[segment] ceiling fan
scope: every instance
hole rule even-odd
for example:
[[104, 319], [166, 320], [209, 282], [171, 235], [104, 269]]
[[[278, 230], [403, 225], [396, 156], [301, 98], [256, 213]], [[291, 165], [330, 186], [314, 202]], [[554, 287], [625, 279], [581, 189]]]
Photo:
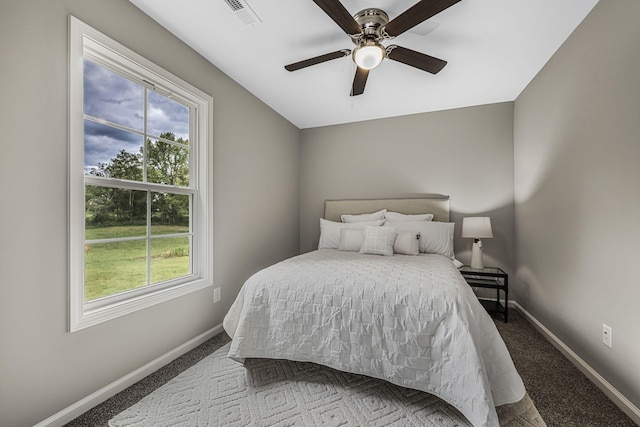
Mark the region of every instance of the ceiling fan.
[[437, 73], [446, 65], [446, 61], [403, 47], [394, 44], [384, 47], [379, 43], [385, 39], [392, 39], [460, 1], [461, 0], [422, 0], [390, 21], [387, 13], [380, 9], [374, 8], [365, 9], [351, 16], [339, 0], [313, 0], [352, 40], [356, 47], [353, 52], [349, 49], [344, 49], [311, 58], [284, 66], [287, 71], [294, 71], [331, 60], [344, 57], [351, 54], [357, 67], [350, 95], [355, 96], [363, 93], [370, 70], [378, 66], [385, 57], [414, 67], [433, 74]]

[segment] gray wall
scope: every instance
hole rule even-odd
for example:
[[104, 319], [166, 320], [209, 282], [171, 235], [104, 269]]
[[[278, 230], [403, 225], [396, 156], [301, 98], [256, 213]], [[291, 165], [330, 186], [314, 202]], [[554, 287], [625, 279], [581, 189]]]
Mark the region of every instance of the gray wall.
[[[515, 102], [515, 183], [517, 238], [517, 300], [549, 329], [630, 400], [636, 407], [640, 407], [640, 289], [637, 266], [640, 259], [640, 69], [640, 3], [636, 0], [618, 0], [600, 2]], [[613, 350], [602, 344], [602, 322], [613, 328]]]
[[456, 222], [455, 241], [456, 256], [463, 262], [469, 262], [472, 240], [460, 238], [461, 222], [464, 216], [491, 215], [495, 239], [484, 239], [485, 264], [501, 266], [510, 272], [514, 262], [513, 217], [513, 103], [497, 104], [302, 130], [300, 171], [301, 175], [300, 221], [301, 225], [301, 251], [306, 252], [317, 248], [319, 233], [319, 219], [323, 214], [323, 204], [325, 199], [394, 197], [435, 193], [451, 196], [451, 220]]
[[[267, 107], [125, 0], [68, 0], [46, 1], [2, 1], [0, 8], [0, 120], [2, 129], [0, 163], [0, 425], [16, 427], [33, 425], [83, 398], [102, 387], [220, 323], [244, 280], [259, 268], [298, 253], [298, 184], [299, 130]], [[214, 97], [214, 278], [216, 286], [222, 286], [222, 303], [213, 305], [211, 288], [72, 334], [67, 333], [68, 237], [67, 213], [68, 70], [67, 27], [70, 13]]]

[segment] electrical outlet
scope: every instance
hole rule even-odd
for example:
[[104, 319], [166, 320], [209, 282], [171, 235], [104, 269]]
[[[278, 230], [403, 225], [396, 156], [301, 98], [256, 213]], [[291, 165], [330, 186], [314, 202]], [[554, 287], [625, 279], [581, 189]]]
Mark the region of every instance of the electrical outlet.
[[602, 339], [604, 344], [610, 348], [612, 348], [612, 328], [609, 326], [603, 323], [602, 328]]
[[218, 288], [214, 288], [213, 293], [214, 294], [213, 298], [213, 302], [216, 303], [220, 301], [221, 297], [221, 289], [219, 286]]

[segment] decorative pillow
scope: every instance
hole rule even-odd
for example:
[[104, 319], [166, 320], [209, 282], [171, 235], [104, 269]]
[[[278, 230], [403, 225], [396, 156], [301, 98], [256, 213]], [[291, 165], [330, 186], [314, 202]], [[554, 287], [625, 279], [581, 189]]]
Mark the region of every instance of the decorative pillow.
[[385, 209], [372, 213], [367, 214], [349, 215], [347, 214], [341, 215], [341, 222], [345, 223], [368, 222], [369, 221], [381, 220], [385, 218], [386, 209]]
[[391, 226], [395, 228], [397, 232], [406, 231], [419, 232], [421, 236], [419, 246], [419, 251], [423, 253], [441, 254], [454, 260], [454, 245], [453, 243], [455, 223], [450, 223], [429, 221], [393, 222], [387, 221], [384, 226]]
[[434, 214], [427, 213], [425, 214], [405, 214], [394, 212], [389, 211], [385, 213], [385, 219], [389, 221], [395, 222], [416, 221], [432, 221], [434, 217]]
[[393, 256], [393, 246], [396, 236], [396, 231], [391, 227], [379, 227], [365, 226], [363, 233], [363, 242], [359, 252], [362, 254], [371, 254], [389, 256]]
[[363, 229], [343, 227], [340, 231], [340, 239], [338, 249], [342, 251], [349, 251], [356, 252], [360, 251], [362, 245], [363, 237]]
[[406, 255], [419, 255], [420, 232], [404, 231], [398, 232], [394, 242], [393, 249], [394, 253]]
[[320, 218], [320, 236], [318, 249], [338, 249], [340, 240], [340, 230], [343, 228], [356, 228], [363, 229], [366, 225], [377, 226], [381, 226], [385, 220], [381, 220], [349, 224], [331, 221]]

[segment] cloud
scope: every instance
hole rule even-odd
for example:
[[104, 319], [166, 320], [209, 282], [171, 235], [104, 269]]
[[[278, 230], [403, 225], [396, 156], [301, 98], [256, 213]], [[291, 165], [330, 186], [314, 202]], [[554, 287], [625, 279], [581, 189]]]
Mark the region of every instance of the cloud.
[[189, 109], [185, 106], [159, 94], [151, 91], [148, 96], [148, 105], [147, 109], [148, 119], [148, 133], [158, 136], [162, 133], [167, 132], [173, 132], [177, 139], [181, 137], [184, 139], [189, 139]]
[[85, 59], [84, 66], [84, 114], [100, 118], [141, 131], [143, 131], [144, 91], [142, 86], [124, 78], [111, 71], [89, 61]]
[[143, 136], [135, 134], [87, 120], [85, 120], [84, 127], [84, 169], [96, 167], [101, 163], [108, 163], [116, 154], [122, 150], [133, 154], [139, 153], [143, 143]]

